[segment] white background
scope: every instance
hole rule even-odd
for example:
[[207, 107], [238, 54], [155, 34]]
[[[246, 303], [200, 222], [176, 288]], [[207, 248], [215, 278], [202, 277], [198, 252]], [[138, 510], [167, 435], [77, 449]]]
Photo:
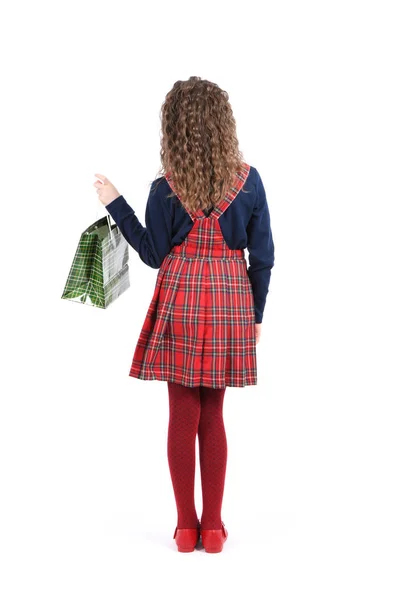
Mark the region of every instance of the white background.
[[[18, 2], [2, 7], [1, 183], [2, 201], [2, 387], [0, 431], [1, 598], [7, 600], [37, 597], [44, 599], [219, 598], [223, 595], [267, 599], [399, 598], [399, 299], [399, 134], [399, 21], [396, 1], [261, 2], [112, 2]], [[127, 374], [157, 276], [130, 247], [131, 288], [106, 311], [60, 299], [81, 232], [105, 211], [96, 197], [94, 172], [106, 175], [131, 204], [142, 223], [149, 187], [160, 165], [160, 106], [176, 80], [195, 75], [211, 80], [228, 91], [245, 160], [260, 171], [266, 190], [276, 251], [258, 351], [259, 385], [226, 390], [224, 412], [228, 443], [228, 461], [222, 517], [230, 535], [222, 554], [178, 554], [173, 537], [177, 517], [166, 453], [168, 406], [166, 382], [136, 380]], [[201, 489], [197, 464], [196, 499], [201, 514]]]

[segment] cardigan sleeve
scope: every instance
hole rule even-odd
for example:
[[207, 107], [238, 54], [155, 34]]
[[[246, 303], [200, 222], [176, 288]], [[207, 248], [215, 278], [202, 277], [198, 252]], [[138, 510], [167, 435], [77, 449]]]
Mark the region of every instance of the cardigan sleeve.
[[270, 216], [265, 190], [262, 180], [256, 169], [256, 200], [252, 215], [247, 227], [247, 234], [248, 240], [247, 245], [249, 256], [249, 266], [247, 270], [250, 281], [252, 286], [255, 306], [255, 323], [261, 323], [262, 322], [269, 286], [271, 270], [274, 265], [274, 243], [271, 229]]
[[113, 218], [127, 242], [137, 251], [141, 260], [147, 265], [153, 268], [159, 269], [165, 257], [170, 251], [172, 246], [171, 242], [172, 232], [172, 216], [166, 199], [160, 191], [156, 189], [155, 192], [151, 187], [148, 198], [145, 213], [145, 227], [141, 224], [134, 211], [122, 195], [119, 196], [110, 203], [106, 205], [106, 208]]

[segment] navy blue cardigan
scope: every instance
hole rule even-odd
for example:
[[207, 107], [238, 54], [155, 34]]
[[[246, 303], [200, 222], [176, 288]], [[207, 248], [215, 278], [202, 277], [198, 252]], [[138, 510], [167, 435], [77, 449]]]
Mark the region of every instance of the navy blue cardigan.
[[[274, 243], [271, 230], [270, 217], [264, 186], [257, 169], [251, 166], [243, 188], [251, 193], [239, 192], [230, 205], [219, 218], [220, 227], [227, 245], [232, 249], [248, 249], [249, 266], [247, 270], [253, 291], [255, 310], [255, 322], [261, 324], [269, 287], [271, 272], [274, 262]], [[152, 182], [145, 212], [145, 227], [141, 224], [132, 208], [121, 195], [106, 206], [106, 208], [120, 229], [122, 234], [127, 241], [138, 253], [142, 261], [148, 266], [158, 269], [173, 246], [181, 244], [193, 226], [193, 222], [190, 216], [176, 196], [166, 197], [172, 190], [164, 176]]]

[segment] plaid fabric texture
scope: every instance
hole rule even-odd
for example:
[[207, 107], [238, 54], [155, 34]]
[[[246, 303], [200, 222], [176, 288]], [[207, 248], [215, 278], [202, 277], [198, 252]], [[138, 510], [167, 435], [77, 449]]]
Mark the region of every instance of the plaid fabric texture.
[[130, 287], [128, 259], [129, 255], [128, 243], [122, 235], [116, 224], [111, 224], [111, 233], [107, 222], [108, 216], [105, 216], [94, 223], [82, 233], [80, 239], [61, 298], [71, 300], [101, 308], [106, 308]]
[[[214, 388], [239, 387], [257, 384], [257, 368], [254, 299], [243, 249], [231, 250], [226, 243], [219, 225], [219, 217], [229, 206], [245, 183], [251, 167], [243, 162], [243, 168], [237, 174], [234, 184], [226, 196], [206, 217], [201, 209], [195, 212], [188, 211], [194, 223], [186, 239], [178, 246], [173, 247], [160, 266], [152, 299], [144, 321], [134, 354], [129, 375], [141, 379], [170, 381], [191, 387], [200, 385]], [[167, 174], [166, 178], [172, 190], [176, 193], [171, 174]]]

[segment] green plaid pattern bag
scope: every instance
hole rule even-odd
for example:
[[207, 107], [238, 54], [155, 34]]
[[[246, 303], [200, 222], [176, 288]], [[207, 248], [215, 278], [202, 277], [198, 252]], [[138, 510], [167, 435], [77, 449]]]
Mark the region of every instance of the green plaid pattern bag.
[[102, 308], [106, 308], [130, 287], [128, 262], [129, 256], [128, 243], [115, 223], [111, 225], [110, 215], [106, 215], [89, 226], [81, 235], [63, 293], [61, 298], [78, 302]]

